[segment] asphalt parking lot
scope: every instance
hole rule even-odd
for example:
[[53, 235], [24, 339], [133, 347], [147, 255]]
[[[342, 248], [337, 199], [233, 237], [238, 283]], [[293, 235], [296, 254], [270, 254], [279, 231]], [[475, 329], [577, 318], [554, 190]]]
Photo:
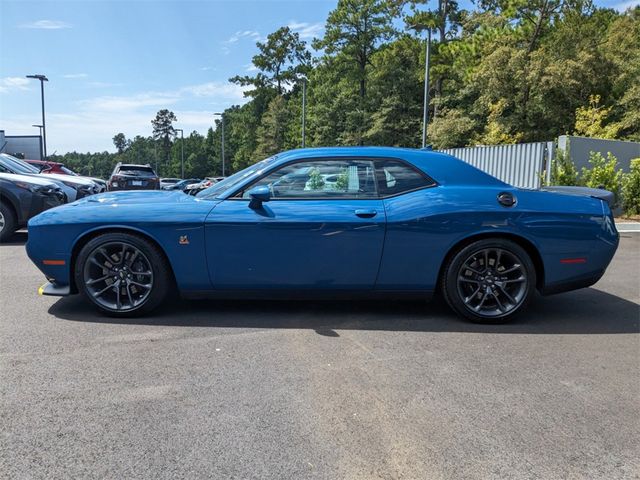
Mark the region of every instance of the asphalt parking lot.
[[36, 290], [44, 278], [28, 260], [24, 250], [25, 233], [18, 233], [14, 242], [0, 246], [0, 478], [264, 478], [283, 479], [324, 478], [354, 479], [567, 478], [638, 478], [640, 474], [640, 233], [623, 234], [620, 248], [605, 277], [592, 288], [540, 299], [514, 325], [474, 326], [455, 317], [438, 301], [430, 304], [393, 302], [237, 302], [203, 301], [171, 305], [158, 316], [141, 319], [118, 320], [101, 317], [78, 298], [37, 297]]

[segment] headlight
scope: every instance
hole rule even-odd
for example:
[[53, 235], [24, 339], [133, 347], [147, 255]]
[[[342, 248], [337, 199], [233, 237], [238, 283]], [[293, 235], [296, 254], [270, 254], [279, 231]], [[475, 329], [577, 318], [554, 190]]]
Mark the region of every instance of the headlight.
[[25, 182], [14, 182], [16, 186], [31, 191], [29, 192], [44, 194], [50, 194], [54, 192], [60, 188], [48, 185], [41, 185], [33, 184]]

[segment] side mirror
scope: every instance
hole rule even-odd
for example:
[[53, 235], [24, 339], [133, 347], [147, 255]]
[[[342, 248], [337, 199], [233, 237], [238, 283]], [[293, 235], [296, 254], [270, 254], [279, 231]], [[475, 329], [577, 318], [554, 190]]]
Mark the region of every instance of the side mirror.
[[262, 208], [262, 203], [270, 201], [271, 197], [270, 186], [264, 185], [252, 188], [248, 193], [251, 199], [249, 207], [255, 210]]

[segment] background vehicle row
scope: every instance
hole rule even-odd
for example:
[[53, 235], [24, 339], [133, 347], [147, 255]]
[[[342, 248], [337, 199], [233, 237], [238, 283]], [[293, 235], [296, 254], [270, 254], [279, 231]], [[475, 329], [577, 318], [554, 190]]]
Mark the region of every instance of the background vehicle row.
[[25, 226], [30, 218], [47, 209], [61, 205], [66, 202], [66, 197], [60, 186], [52, 181], [35, 176], [21, 175], [0, 172], [0, 242], [8, 239], [16, 230]]
[[0, 241], [5, 241], [17, 230], [26, 226], [28, 219], [50, 208], [67, 203], [104, 191], [106, 187], [96, 180], [86, 177], [79, 176], [69, 170], [63, 170], [64, 166], [55, 162], [33, 161], [26, 161], [7, 154], [0, 154]]

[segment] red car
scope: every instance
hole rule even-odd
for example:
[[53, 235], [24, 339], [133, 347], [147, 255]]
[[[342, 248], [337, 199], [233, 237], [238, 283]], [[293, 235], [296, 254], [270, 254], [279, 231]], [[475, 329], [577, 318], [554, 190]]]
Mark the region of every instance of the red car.
[[[35, 160], [25, 159], [26, 162], [40, 169], [40, 173], [47, 174], [59, 174], [66, 175], [77, 176], [79, 175], [69, 169], [62, 163], [43, 160]], [[95, 182], [99, 187], [99, 193], [103, 192], [107, 190], [107, 183], [101, 179], [93, 177], [86, 177]]]
[[74, 172], [67, 168], [62, 163], [42, 160], [25, 160], [26, 162], [35, 166], [41, 170], [41, 173], [50, 173], [70, 175], [76, 175]]

